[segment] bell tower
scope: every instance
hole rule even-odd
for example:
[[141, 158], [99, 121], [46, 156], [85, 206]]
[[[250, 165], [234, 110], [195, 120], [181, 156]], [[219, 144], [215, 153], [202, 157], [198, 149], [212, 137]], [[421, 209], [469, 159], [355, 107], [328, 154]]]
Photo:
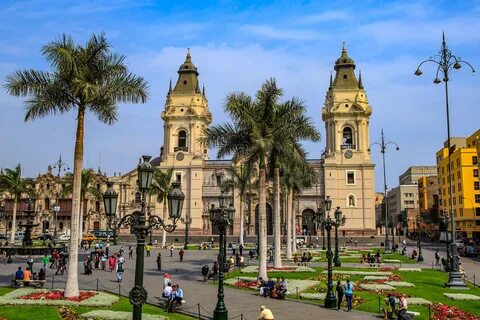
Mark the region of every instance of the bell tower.
[[199, 74], [196, 67], [192, 62], [190, 51], [188, 49], [185, 61], [180, 67], [178, 71], [178, 79], [173, 90], [171, 80], [165, 105], [165, 109], [160, 116], [164, 121], [164, 160], [168, 162], [189, 160], [194, 158], [199, 159], [208, 159], [207, 149], [198, 140], [202, 137], [204, 129], [211, 123], [211, 114], [208, 107], [208, 101], [205, 95], [205, 88], [200, 90], [198, 78]]
[[336, 60], [334, 68], [335, 72], [335, 77], [330, 76], [330, 82], [322, 112], [322, 118], [325, 123], [326, 137], [326, 146], [324, 158], [325, 195], [332, 198], [332, 208], [339, 206], [347, 218], [346, 226], [341, 227], [346, 234], [361, 235], [365, 232], [375, 232], [374, 185], [374, 166], [371, 162], [369, 147], [369, 122], [372, 111], [363, 86], [361, 74], [357, 78], [355, 74], [355, 63], [348, 55], [344, 45], [340, 57]]
[[203, 136], [204, 130], [210, 125], [212, 118], [208, 105], [204, 87], [200, 90], [197, 67], [193, 64], [189, 48], [185, 60], [178, 70], [178, 79], [173, 89], [171, 80], [166, 100], [165, 108], [161, 115], [164, 122], [164, 145], [160, 165], [160, 169], [173, 169], [173, 180], [181, 181], [181, 187], [185, 194], [184, 207], [184, 219], [177, 230], [181, 231], [188, 227], [192, 234], [201, 232], [203, 207], [202, 196], [204, 162], [208, 159], [208, 149], [199, 141]]

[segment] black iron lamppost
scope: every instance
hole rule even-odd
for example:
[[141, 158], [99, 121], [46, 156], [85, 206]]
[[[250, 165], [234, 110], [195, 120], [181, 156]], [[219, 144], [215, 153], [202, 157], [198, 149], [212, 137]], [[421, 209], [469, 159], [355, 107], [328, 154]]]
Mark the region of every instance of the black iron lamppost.
[[323, 224], [321, 222], [321, 217], [324, 217], [325, 215], [323, 206], [322, 208], [317, 208], [316, 216], [317, 220], [317, 226], [319, 226], [321, 231], [322, 239], [322, 250], [326, 250], [325, 241], [325, 228]]
[[189, 215], [185, 215], [187, 216], [185, 218], [181, 218], [181, 222], [185, 224], [185, 235], [184, 246], [184, 250], [188, 250], [189, 236], [189, 232], [191, 221], [191, 219]]
[[129, 293], [129, 298], [130, 302], [133, 306], [133, 320], [141, 320], [142, 316], [142, 306], [147, 302], [147, 293], [143, 285], [144, 261], [145, 240], [152, 228], [162, 228], [171, 234], [176, 228], [176, 223], [180, 218], [185, 196], [181, 190], [179, 182], [172, 182], [173, 188], [167, 196], [169, 212], [169, 217], [172, 221], [171, 225], [158, 216], [150, 214], [146, 215], [146, 194], [150, 188], [154, 171], [149, 161], [151, 156], [143, 156], [143, 163], [138, 165], [137, 169], [138, 177], [137, 183], [142, 196], [141, 201], [141, 210], [128, 214], [121, 218], [117, 217], [116, 212], [118, 195], [113, 188], [113, 183], [109, 182], [107, 185], [107, 189], [103, 196], [104, 200], [105, 210], [109, 228], [113, 230], [117, 230], [123, 226], [129, 226], [131, 230], [135, 235], [137, 240], [135, 272], [135, 285]]
[[421, 225], [421, 218], [419, 212], [417, 215], [417, 223], [418, 237], [417, 242], [418, 240], [418, 251], [419, 249], [417, 261], [420, 262], [424, 261], [423, 254], [422, 256], [421, 239], [422, 230]]
[[[450, 251], [451, 257], [446, 257], [450, 264], [449, 282], [445, 286], [452, 287], [466, 287], [466, 286], [463, 280], [463, 274], [459, 272], [459, 259], [457, 246], [454, 241], [456, 240], [456, 227], [454, 219], [453, 188], [452, 182], [453, 178], [451, 172], [451, 155], [452, 151], [450, 131], [450, 118], [449, 105], [448, 88], [449, 74], [452, 68], [456, 70], [460, 69], [464, 63], [466, 65], [471, 69], [473, 75], [476, 73], [472, 65], [468, 62], [452, 54], [446, 44], [445, 35], [443, 32], [442, 37], [442, 46], [439, 53], [421, 62], [414, 73], [417, 77], [423, 74], [420, 68], [424, 63], [431, 62], [436, 65], [436, 76], [432, 83], [440, 84], [443, 79], [445, 91], [446, 121], [447, 129], [448, 162], [447, 168], [449, 187], [449, 211], [452, 234], [452, 241]], [[443, 76], [442, 80], [438, 77]]]
[[[328, 265], [327, 292], [326, 297], [324, 301], [324, 307], [332, 309], [332, 308], [336, 308], [337, 299], [333, 290], [333, 269], [332, 264], [333, 254], [331, 246], [331, 233], [332, 226], [336, 223], [330, 217], [331, 202], [332, 202], [328, 195], [325, 200], [325, 210], [321, 212], [320, 218], [320, 222], [324, 227], [327, 232], [327, 257]], [[325, 218], [325, 212], [327, 212], [327, 216]]]
[[450, 254], [449, 237], [448, 228], [449, 220], [448, 211], [446, 210], [444, 210], [443, 214], [440, 219], [444, 228], [446, 229], [444, 229], [446, 236], [446, 241], [445, 239], [446, 244], [447, 256], [447, 262], [445, 266], [445, 272], [450, 272]]
[[[381, 148], [382, 158], [383, 169], [384, 191], [385, 217], [385, 253], [391, 253], [392, 249], [390, 245], [389, 238], [389, 234], [390, 222], [388, 208], [387, 186], [386, 179], [385, 153], [387, 146], [391, 144], [396, 146], [396, 151], [400, 150], [398, 144], [392, 141], [385, 141], [384, 133], [382, 128], [381, 137], [381, 143], [376, 142], [371, 144], [368, 150], [370, 153], [372, 145], [377, 145]], [[392, 239], [394, 236], [392, 233]]]
[[228, 311], [225, 305], [224, 298], [224, 289], [223, 285], [225, 268], [226, 268], [226, 230], [233, 225], [234, 220], [235, 210], [232, 203], [227, 208], [226, 203], [226, 196], [224, 192], [222, 192], [219, 198], [219, 208], [215, 208], [215, 204], [212, 204], [209, 213], [212, 224], [212, 229], [214, 225], [218, 228], [220, 237], [219, 238], [219, 249], [218, 260], [219, 268], [218, 283], [217, 304], [213, 314], [213, 320], [228, 320]]
[[337, 207], [335, 211], [335, 219], [334, 223], [335, 229], [335, 249], [334, 266], [337, 267], [341, 267], [341, 262], [339, 256], [339, 249], [338, 232], [338, 228], [341, 226], [345, 225], [346, 219], [339, 207]]
[[3, 220], [5, 223], [5, 239], [7, 239], [7, 229], [8, 225], [7, 216], [5, 212], [5, 208], [3, 203], [0, 203], [0, 220]]

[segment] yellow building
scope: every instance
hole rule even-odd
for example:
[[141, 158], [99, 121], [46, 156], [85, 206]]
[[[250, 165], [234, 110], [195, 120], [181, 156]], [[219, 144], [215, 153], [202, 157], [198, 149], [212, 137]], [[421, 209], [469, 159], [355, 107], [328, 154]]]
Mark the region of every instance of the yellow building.
[[480, 241], [480, 187], [477, 143], [480, 130], [478, 130], [468, 138], [451, 138], [452, 151], [450, 160], [452, 183], [451, 194], [448, 173], [448, 148], [444, 147], [436, 153], [440, 201], [440, 210], [451, 212], [450, 195], [452, 194], [453, 209], [456, 225], [457, 237], [462, 238], [473, 238], [478, 244]]

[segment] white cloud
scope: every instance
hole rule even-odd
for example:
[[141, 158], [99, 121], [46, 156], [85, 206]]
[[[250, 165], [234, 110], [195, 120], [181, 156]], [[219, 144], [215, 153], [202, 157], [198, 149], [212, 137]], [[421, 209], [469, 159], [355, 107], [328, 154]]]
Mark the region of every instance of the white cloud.
[[277, 40], [314, 40], [319, 38], [319, 34], [313, 30], [292, 28], [280, 28], [268, 25], [242, 25], [239, 29], [244, 32], [250, 33], [254, 35]]

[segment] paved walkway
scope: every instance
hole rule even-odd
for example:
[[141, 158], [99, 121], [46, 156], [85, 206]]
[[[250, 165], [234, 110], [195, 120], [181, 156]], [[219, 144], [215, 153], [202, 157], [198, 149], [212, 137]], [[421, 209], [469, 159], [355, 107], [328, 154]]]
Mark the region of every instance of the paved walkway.
[[[225, 302], [229, 312], [229, 319], [240, 318], [241, 313], [246, 320], [257, 319], [260, 305], [264, 305], [271, 309], [277, 320], [317, 319], [339, 319], [347, 316], [349, 320], [376, 319], [374, 315], [356, 311], [347, 314], [334, 310], [329, 310], [316, 305], [288, 300], [280, 300], [265, 298], [260, 298], [255, 292], [225, 287]], [[179, 262], [177, 251], [171, 259], [168, 251], [162, 250], [163, 261], [162, 266], [164, 271], [169, 273], [173, 282], [178, 283], [184, 288], [186, 304], [181, 308], [198, 316], [198, 304], [202, 305], [199, 312], [204, 316], [211, 316], [216, 304], [217, 286], [210, 283], [203, 283], [200, 271], [203, 265], [207, 264], [211, 267], [212, 261], [216, 260], [216, 251], [199, 251], [195, 250], [187, 251], [184, 262]], [[119, 287], [115, 280], [115, 273], [99, 271], [94, 271], [93, 275], [87, 276], [80, 274], [80, 284], [82, 289], [96, 288], [98, 279], [99, 289], [107, 289], [113, 292], [120, 291], [122, 295], [127, 295], [133, 285], [135, 260], [126, 259], [124, 279]], [[162, 291], [163, 273], [156, 270], [156, 257], [159, 251], [154, 249], [151, 256], [145, 258], [144, 284], [149, 295], [149, 302], [153, 303], [157, 301], [154, 297], [160, 296]], [[25, 258], [20, 258], [17, 263], [10, 264], [5, 268], [0, 268], [0, 283], [4, 285], [10, 285], [10, 276], [20, 264], [25, 267]], [[55, 276], [54, 281], [54, 287], [62, 287], [67, 276]], [[47, 287], [51, 287], [51, 276], [53, 269], [48, 269], [48, 283]], [[40, 263], [35, 263], [34, 271], [40, 267]], [[79, 270], [83, 270], [83, 266], [79, 266]]]

